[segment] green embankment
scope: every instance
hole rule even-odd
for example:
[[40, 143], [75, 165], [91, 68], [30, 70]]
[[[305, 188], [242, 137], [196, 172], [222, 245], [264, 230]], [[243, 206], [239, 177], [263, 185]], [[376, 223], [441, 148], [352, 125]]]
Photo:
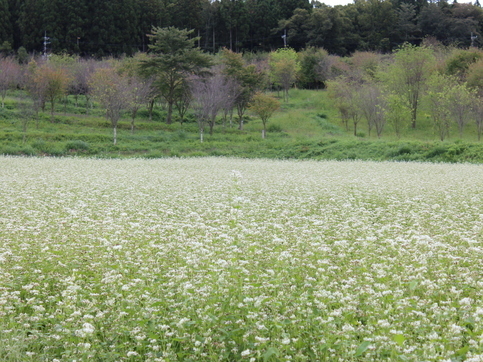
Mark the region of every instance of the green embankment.
[[[77, 107], [72, 97], [58, 105], [53, 121], [48, 112], [40, 112], [37, 121], [32, 111], [18, 110], [16, 93], [7, 98], [5, 108], [0, 108], [0, 154], [17, 155], [115, 157], [146, 157], [150, 158], [165, 157], [224, 156], [253, 158], [308, 159], [345, 159], [483, 163], [483, 143], [478, 142], [475, 125], [470, 123], [466, 126], [464, 134], [460, 137], [454, 125], [448, 139], [442, 142], [433, 131], [431, 123], [422, 110], [416, 131], [406, 127], [400, 139], [396, 138], [391, 125], [387, 124], [381, 138], [377, 138], [374, 131], [370, 135], [364, 120], [359, 123], [356, 137], [350, 124], [347, 130], [341, 122], [325, 91], [294, 90], [290, 94], [290, 99], [268, 122], [268, 138], [261, 139], [262, 122], [248, 112], [241, 132], [235, 123], [217, 124], [212, 135], [206, 133], [201, 143], [197, 124], [191, 115], [182, 126], [178, 121], [168, 126], [164, 121], [164, 112], [161, 106], [157, 107], [150, 122], [147, 110], [140, 110], [135, 122], [135, 130], [132, 134], [128, 115], [119, 122], [117, 144], [113, 145], [112, 126], [104, 119], [102, 110], [95, 107], [86, 114], [84, 100], [79, 98]], [[24, 119], [28, 119], [27, 132], [23, 131]]]

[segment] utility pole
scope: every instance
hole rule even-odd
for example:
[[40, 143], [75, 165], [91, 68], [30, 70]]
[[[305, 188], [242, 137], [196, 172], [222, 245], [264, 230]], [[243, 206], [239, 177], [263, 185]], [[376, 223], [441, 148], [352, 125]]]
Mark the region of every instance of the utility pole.
[[46, 60], [47, 58], [47, 45], [50, 44], [50, 38], [46, 36], [46, 32], [45, 30], [43, 40], [44, 38], [43, 45], [43, 56]]
[[474, 35], [472, 31], [471, 33], [471, 38], [470, 36], [471, 41], [471, 45], [469, 46], [473, 47], [476, 46], [474, 45], [477, 38], [477, 35]]

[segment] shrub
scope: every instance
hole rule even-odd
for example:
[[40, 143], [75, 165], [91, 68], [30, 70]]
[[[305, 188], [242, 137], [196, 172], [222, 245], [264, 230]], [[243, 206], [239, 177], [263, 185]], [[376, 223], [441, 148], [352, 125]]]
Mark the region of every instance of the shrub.
[[87, 142], [80, 140], [74, 140], [72, 141], [68, 141], [65, 146], [65, 148], [66, 150], [71, 152], [86, 151], [89, 149], [89, 145]]
[[267, 128], [267, 132], [273, 133], [277, 133], [282, 132], [282, 129], [280, 125], [276, 124], [269, 124]]

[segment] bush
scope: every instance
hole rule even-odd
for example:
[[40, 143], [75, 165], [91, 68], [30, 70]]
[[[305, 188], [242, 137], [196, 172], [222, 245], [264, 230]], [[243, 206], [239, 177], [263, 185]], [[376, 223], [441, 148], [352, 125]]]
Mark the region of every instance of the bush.
[[89, 145], [87, 142], [80, 140], [74, 140], [72, 141], [68, 141], [65, 146], [65, 149], [68, 151], [73, 152], [86, 151], [89, 149]]
[[442, 155], [446, 153], [447, 149], [445, 146], [437, 146], [430, 150], [429, 150], [427, 154], [426, 153], [426, 158], [434, 158]]
[[267, 128], [267, 132], [274, 133], [278, 133], [282, 132], [282, 129], [280, 125], [276, 124], [269, 124]]
[[37, 154], [36, 150], [31, 146], [29, 145], [18, 146], [16, 145], [7, 145], [1, 148], [0, 149], [0, 154], [7, 155], [28, 156], [33, 156]]

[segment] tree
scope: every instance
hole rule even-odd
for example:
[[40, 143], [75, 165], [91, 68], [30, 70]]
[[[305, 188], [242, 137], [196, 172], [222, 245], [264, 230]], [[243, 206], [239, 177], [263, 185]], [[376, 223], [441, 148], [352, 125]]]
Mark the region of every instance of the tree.
[[183, 86], [186, 79], [192, 75], [201, 74], [203, 70], [211, 64], [211, 60], [209, 56], [203, 53], [198, 49], [193, 48], [198, 38], [189, 38], [192, 31], [176, 29], [172, 27], [166, 28], [155, 28], [149, 36], [152, 41], [150, 48], [152, 51], [150, 58], [145, 60], [141, 60], [140, 67], [142, 74], [148, 77], [153, 76], [155, 80], [154, 84], [160, 95], [164, 98], [168, 105], [167, 123], [171, 125], [172, 119], [172, 113], [174, 104], [181, 94], [180, 90]]
[[398, 139], [400, 137], [403, 129], [406, 125], [406, 123], [409, 124], [411, 113], [410, 107], [407, 100], [396, 94], [395, 93], [387, 92], [385, 96], [386, 98], [387, 109], [386, 110], [386, 117], [389, 124], [391, 124]]
[[93, 60], [88, 60], [78, 59], [76, 63], [72, 65], [71, 70], [71, 80], [69, 88], [69, 94], [74, 95], [76, 108], [78, 104], [78, 98], [81, 94], [85, 97], [86, 103], [86, 113], [88, 113], [89, 108], [90, 96], [89, 91], [90, 79], [96, 70], [96, 68], [102, 66], [102, 63], [97, 62]]
[[448, 76], [436, 73], [431, 76], [428, 82], [428, 91], [426, 95], [429, 110], [435, 130], [442, 142], [443, 140], [449, 136], [450, 122], [450, 112], [447, 105], [452, 101], [449, 97], [449, 91], [448, 83], [452, 81]]
[[284, 33], [284, 45], [288, 44], [291, 48], [299, 50], [303, 48], [308, 42], [307, 32], [306, 29], [309, 22], [310, 16], [309, 11], [302, 9], [296, 9], [290, 19], [286, 20], [282, 20], [279, 22], [279, 26], [277, 30]]
[[240, 92], [242, 92], [242, 88], [235, 79], [228, 79], [227, 82], [228, 87], [222, 107], [223, 115], [222, 114], [223, 120], [223, 126], [225, 128], [228, 115], [230, 119], [230, 127], [232, 126], [233, 116], [233, 111], [236, 104], [236, 101], [240, 95]]
[[483, 130], [483, 99], [481, 96], [477, 96], [475, 100], [475, 102], [473, 106], [473, 110], [475, 114], [475, 121], [477, 129], [477, 133], [478, 141], [482, 140], [481, 139], [481, 135]]
[[239, 129], [243, 130], [243, 116], [247, 108], [252, 97], [261, 86], [263, 81], [263, 74], [257, 70], [256, 65], [245, 65], [241, 54], [232, 52], [226, 48], [222, 50], [221, 58], [224, 66], [223, 73], [233, 80], [233, 84], [239, 86], [239, 89], [233, 92], [237, 95], [235, 102], [239, 123]]
[[308, 41], [307, 45], [311, 46], [322, 47], [327, 50], [330, 54], [346, 55], [355, 51], [359, 45], [360, 37], [357, 33], [358, 31], [357, 25], [355, 20], [360, 15], [353, 5], [341, 7], [331, 7], [324, 4], [321, 4], [311, 11], [308, 22], [304, 25]]
[[349, 120], [352, 120], [354, 136], [357, 136], [357, 128], [363, 114], [361, 102], [361, 84], [355, 81], [345, 77], [340, 77], [335, 80], [328, 81], [327, 86], [330, 97], [336, 101], [335, 105], [338, 109], [343, 122], [346, 126], [347, 130]]
[[378, 138], [380, 138], [386, 122], [385, 113], [386, 107], [385, 100], [382, 93], [380, 85], [374, 82], [368, 82], [361, 87], [360, 94], [360, 104], [362, 112], [368, 123], [369, 137], [373, 127], [375, 127]]
[[142, 79], [136, 76], [132, 76], [128, 78], [128, 85], [129, 83], [128, 91], [130, 98], [130, 102], [128, 102], [128, 110], [130, 111], [131, 121], [131, 134], [134, 134], [135, 122], [136, 116], [139, 110], [149, 97], [151, 92], [152, 82], [150, 79]]
[[21, 72], [20, 66], [13, 57], [6, 57], [4, 58], [0, 57], [0, 96], [2, 100], [2, 108], [4, 108], [4, 101], [8, 90], [13, 88], [18, 84]]
[[483, 53], [475, 49], [464, 50], [462, 49], [455, 49], [446, 61], [446, 73], [450, 75], [454, 75], [461, 79], [464, 79], [467, 73], [470, 66], [475, 63], [479, 61], [483, 57]]
[[474, 89], [480, 93], [482, 93], [483, 91], [483, 60], [481, 59], [476, 62], [469, 65], [468, 70], [466, 76], [466, 80], [467, 84], [469, 87]]
[[384, 72], [380, 73], [382, 78], [388, 87], [390, 91], [403, 97], [408, 101], [411, 111], [411, 124], [412, 128], [416, 128], [417, 113], [420, 100], [433, 67], [434, 59], [432, 51], [428, 48], [423, 46], [418, 47], [408, 44], [404, 44], [394, 55], [394, 62], [387, 67]]
[[178, 113], [179, 121], [181, 125], [184, 123], [186, 113], [187, 113], [191, 104], [192, 98], [191, 91], [189, 86], [188, 81], [185, 81], [181, 88], [180, 86], [179, 93], [180, 93], [175, 103], [175, 108], [177, 109]]
[[360, 38], [358, 50], [376, 50], [386, 52], [391, 50], [391, 41], [393, 37], [395, 22], [396, 24], [396, 15], [394, 9], [393, 1], [368, 0], [366, 1], [356, 1], [353, 5], [357, 10], [357, 14], [354, 19]]
[[284, 100], [288, 102], [288, 92], [295, 82], [297, 74], [300, 70], [300, 66], [297, 58], [297, 54], [292, 48], [282, 48], [274, 52], [270, 53], [269, 62], [273, 79], [275, 84], [280, 86], [283, 90]]
[[20, 64], [27, 64], [29, 60], [29, 56], [25, 47], [22, 46], [18, 48], [17, 53], [17, 59]]
[[262, 134], [262, 138], [266, 138], [266, 125], [268, 120], [276, 110], [278, 110], [280, 106], [280, 102], [272, 96], [259, 92], [257, 92], [253, 97], [249, 107], [251, 111], [261, 118], [263, 126]]
[[42, 97], [45, 101], [49, 101], [51, 106], [51, 120], [53, 123], [54, 117], [55, 102], [59, 99], [63, 97], [67, 93], [69, 82], [69, 78], [67, 72], [63, 68], [57, 67], [54, 68], [51, 64], [45, 63], [36, 70], [35, 77], [37, 83], [41, 84], [43, 85], [37, 89], [41, 89], [44, 93], [43, 97]]
[[25, 87], [29, 96], [32, 100], [33, 104], [33, 108], [35, 112], [36, 128], [40, 127], [39, 126], [39, 113], [40, 109], [44, 110], [45, 106], [45, 91], [46, 83], [43, 77], [38, 76], [38, 64], [33, 60], [27, 65], [27, 74], [28, 74]]
[[191, 80], [191, 91], [193, 102], [193, 107], [196, 114], [200, 132], [200, 139], [202, 143], [205, 125], [208, 124], [210, 136], [212, 135], [214, 126], [216, 121], [216, 117], [220, 111], [222, 109], [230, 87], [229, 81], [223, 74], [216, 74], [207, 78], [197, 77]]
[[309, 47], [298, 54], [300, 67], [298, 77], [298, 81], [301, 86], [305, 88], [316, 88], [325, 87], [325, 82], [330, 76], [330, 65], [331, 63], [327, 51], [322, 48]]
[[464, 128], [472, 116], [472, 109], [475, 97], [474, 93], [475, 92], [467, 88], [466, 84], [459, 84], [455, 81], [448, 84], [448, 97], [450, 101], [448, 103], [448, 109], [450, 114], [452, 118], [457, 124], [460, 137], [462, 137]]
[[95, 97], [106, 111], [106, 118], [111, 122], [113, 129], [113, 143], [117, 144], [117, 126], [123, 112], [128, 109], [132, 100], [132, 96], [130, 92], [130, 86], [127, 77], [122, 77], [114, 68], [100, 68], [93, 75], [90, 84], [93, 96]]
[[244, 39], [248, 28], [248, 16], [245, 5], [245, 1], [241, 0], [220, 0], [220, 8], [219, 6], [221, 21], [228, 33], [229, 38], [228, 39], [229, 49], [236, 52], [240, 44], [240, 41]]
[[19, 110], [19, 116], [22, 126], [23, 139], [23, 143], [27, 142], [26, 141], [27, 134], [28, 124], [31, 120], [34, 112], [35, 112], [35, 107], [33, 110], [31, 104], [28, 103], [24, 97], [21, 97], [19, 101], [17, 103], [17, 107]]
[[398, 36], [400, 41], [405, 42], [411, 42], [415, 40], [420, 30], [417, 24], [417, 10], [415, 4], [407, 3], [402, 3], [396, 11], [397, 20], [395, 30], [396, 35]]
[[[0, 0], [0, 39], [3, 43], [2, 48], [3, 46], [5, 54], [8, 54], [11, 49], [11, 45], [13, 38], [11, 23], [12, 18], [9, 9], [9, 0]], [[10, 46], [10, 49], [7, 48]]]

